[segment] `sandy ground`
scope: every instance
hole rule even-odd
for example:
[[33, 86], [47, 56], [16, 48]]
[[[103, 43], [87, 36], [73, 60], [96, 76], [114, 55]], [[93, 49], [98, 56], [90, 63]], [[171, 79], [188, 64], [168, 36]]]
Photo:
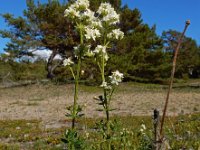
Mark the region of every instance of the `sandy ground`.
[[[42, 120], [47, 127], [53, 127], [60, 122], [60, 125], [63, 120], [67, 120], [65, 115], [67, 112], [66, 107], [71, 105], [73, 100], [73, 85], [61, 85], [57, 86], [53, 85], [36, 85], [38, 84], [29, 86], [1, 89], [0, 90], [0, 119], [38, 119]], [[128, 87], [128, 84], [122, 84], [118, 91], [115, 94], [112, 100], [112, 108], [116, 108], [111, 114], [124, 115], [152, 115], [153, 108], [156, 108], [162, 112], [166, 95], [166, 89], [161, 89], [153, 87], [147, 90], [141, 87], [137, 88], [132, 85]], [[200, 89], [196, 90], [183, 90], [185, 91], [174, 90], [170, 97], [170, 103], [168, 109], [168, 115], [176, 115], [180, 113], [192, 113], [200, 111]], [[100, 90], [96, 88], [92, 91], [90, 86], [90, 88], [85, 88], [81, 87], [79, 94], [79, 104], [84, 105], [83, 111], [86, 115], [86, 117], [101, 117], [105, 115], [101, 112], [96, 110], [101, 108], [94, 99], [95, 96], [99, 96], [101, 94]]]

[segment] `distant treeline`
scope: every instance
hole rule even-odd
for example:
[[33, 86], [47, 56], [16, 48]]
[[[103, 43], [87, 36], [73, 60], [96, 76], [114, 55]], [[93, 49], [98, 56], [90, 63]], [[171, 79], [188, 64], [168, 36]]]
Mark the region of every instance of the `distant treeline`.
[[[69, 72], [62, 66], [62, 60], [54, 60], [54, 58], [58, 53], [63, 59], [72, 55], [73, 51], [73, 47], [77, 44], [79, 40], [76, 32], [74, 32], [74, 26], [63, 16], [63, 12], [72, 1], [62, 3], [54, 0], [49, 0], [48, 3], [39, 3], [35, 4], [33, 0], [27, 0], [27, 9], [26, 9], [23, 16], [15, 18], [14, 16], [8, 13], [2, 15], [10, 28], [7, 30], [0, 30], [1, 37], [10, 39], [6, 46], [5, 51], [8, 55], [2, 55], [0, 62], [0, 80], [10, 76], [13, 80], [36, 79], [49, 78], [60, 81], [67, 81], [72, 79]], [[158, 36], [156, 33], [156, 25], [151, 27], [143, 22], [140, 11], [137, 9], [131, 9], [127, 6], [121, 6], [121, 0], [91, 0], [91, 6], [94, 11], [102, 1], [111, 3], [118, 12], [120, 13], [121, 21], [118, 25], [125, 34], [124, 38], [119, 42], [115, 43], [109, 50], [109, 59], [107, 66], [107, 74], [110, 74], [112, 70], [116, 70], [117, 69], [125, 74], [125, 78], [124, 81], [131, 81], [148, 82], [161, 83], [170, 76], [174, 51], [181, 33], [178, 31], [173, 30], [163, 31], [162, 36]], [[196, 41], [189, 37], [184, 37], [177, 60], [177, 69], [175, 75], [176, 78], [184, 79], [191, 78], [200, 78], [200, 48], [197, 44]], [[99, 81], [99, 76], [97, 68], [93, 59], [87, 58], [88, 60], [84, 61], [82, 66], [83, 70], [82, 79], [93, 81], [94, 83]], [[23, 57], [25, 55], [30, 57], [34, 55], [30, 52], [30, 49], [48, 49], [52, 51], [51, 55], [47, 62], [42, 60], [38, 60], [34, 62], [29, 61]], [[185, 25], [181, 21], [180, 24]]]

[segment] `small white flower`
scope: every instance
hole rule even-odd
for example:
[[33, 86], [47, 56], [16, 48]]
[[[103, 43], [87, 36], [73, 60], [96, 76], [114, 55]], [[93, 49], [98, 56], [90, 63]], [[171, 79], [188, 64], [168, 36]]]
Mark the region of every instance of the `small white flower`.
[[105, 61], [108, 61], [109, 57], [107, 53], [105, 53], [104, 57]]
[[107, 15], [109, 12], [110, 11], [114, 10], [111, 5], [110, 3], [101, 3], [97, 11], [97, 13], [104, 15]]
[[101, 52], [104, 53], [106, 53], [106, 46], [98, 45], [97, 46], [93, 52], [97, 54]]
[[65, 133], [67, 135], [69, 131], [67, 129]]
[[103, 83], [99, 86], [102, 87], [107, 87], [107, 82], [103, 81], [105, 82], [101, 82]]
[[108, 85], [108, 83], [104, 81], [105, 82], [101, 82], [103, 83], [99, 86], [102, 87], [108, 90], [112, 89], [112, 87]]
[[94, 29], [87, 27], [85, 27], [85, 30], [86, 34], [85, 35], [86, 39], [93, 39], [95, 41], [97, 37], [100, 37], [101, 35], [99, 30], [98, 29]]
[[111, 84], [116, 85], [118, 85], [120, 81], [121, 82], [122, 82], [123, 76], [122, 72], [121, 74], [117, 69], [114, 73], [113, 71], [111, 76], [108, 77], [111, 79]]
[[145, 135], [145, 132], [144, 131], [146, 130], [146, 126], [143, 124], [141, 124], [140, 132], [144, 135]]
[[86, 138], [89, 138], [89, 132], [86, 132]]
[[84, 75], [85, 71], [83, 70], [81, 70], [81, 75]]
[[63, 61], [63, 65], [65, 66], [69, 66], [75, 63], [71, 60], [70, 56], [69, 58], [68, 58]]
[[114, 38], [118, 40], [118, 39], [122, 39], [124, 37], [124, 33], [121, 31], [119, 30], [121, 29], [113, 29], [115, 30], [111, 30], [113, 31], [106, 36], [111, 39]]
[[109, 14], [104, 17], [103, 18], [102, 20], [106, 22], [109, 22], [109, 24], [115, 24], [119, 22], [119, 15], [115, 12], [110, 12]]
[[67, 17], [76, 18], [74, 17], [79, 17], [79, 14], [80, 12], [76, 10], [75, 5], [71, 5], [69, 8], [64, 11], [64, 16]]
[[93, 51], [88, 50], [85, 54], [85, 56], [89, 57], [93, 57], [94, 55]]
[[93, 19], [95, 20], [91, 21], [91, 26], [94, 28], [102, 28], [102, 22], [98, 19]]
[[144, 128], [143, 130], [141, 127], [140, 132], [144, 132]]
[[76, 2], [72, 4], [65, 10], [64, 15], [66, 17], [70, 17], [68, 18], [75, 19], [73, 18], [83, 19], [83, 18], [85, 15], [89, 17], [92, 15], [92, 11], [88, 11], [89, 9], [88, 10], [89, 5], [89, 1], [87, 0], [77, 0]]
[[94, 14], [94, 12], [89, 9], [87, 9], [82, 13], [82, 17], [84, 20], [85, 18], [90, 20], [88, 21], [93, 21], [95, 19]]
[[77, 0], [75, 3], [75, 4], [78, 8], [82, 7], [87, 8], [89, 7], [89, 1], [87, 0]]
[[22, 128], [18, 126], [17, 128], [16, 126], [16, 130], [20, 130]]
[[99, 12], [100, 16], [103, 16], [102, 21], [108, 22], [110, 25], [113, 24], [115, 24], [119, 22], [119, 16], [114, 9], [109, 3], [101, 3], [101, 4], [97, 12], [98, 14]]
[[121, 73], [117, 70], [114, 72], [112, 72], [114, 76], [121, 78], [123, 78], [123, 73]]
[[146, 130], [146, 126], [143, 124], [141, 125], [142, 129]]

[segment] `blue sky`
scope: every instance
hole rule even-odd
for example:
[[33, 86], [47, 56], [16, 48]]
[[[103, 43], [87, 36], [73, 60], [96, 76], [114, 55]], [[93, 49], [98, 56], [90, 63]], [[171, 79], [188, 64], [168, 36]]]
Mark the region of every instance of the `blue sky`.
[[[122, 5], [127, 4], [131, 9], [138, 8], [141, 12], [143, 21], [151, 26], [155, 24], [156, 24], [157, 28], [156, 32], [160, 35], [161, 35], [162, 31], [170, 29], [174, 29], [178, 31], [183, 32], [182, 31], [184, 27], [184, 23], [187, 19], [191, 19], [191, 24], [189, 28], [186, 33], [186, 37], [187, 36], [191, 37], [196, 40], [199, 45], [200, 45], [200, 0], [122, 0]], [[16, 16], [22, 15], [23, 10], [26, 8], [26, 0], [0, 0], [0, 14], [6, 13], [8, 12], [13, 14]], [[0, 52], [2, 52], [4, 47], [8, 40], [6, 39], [0, 38]], [[6, 24], [3, 19], [3, 18], [0, 17], [0, 29], [4, 29], [6, 28]], [[48, 0], [40, 0], [44, 2]]]

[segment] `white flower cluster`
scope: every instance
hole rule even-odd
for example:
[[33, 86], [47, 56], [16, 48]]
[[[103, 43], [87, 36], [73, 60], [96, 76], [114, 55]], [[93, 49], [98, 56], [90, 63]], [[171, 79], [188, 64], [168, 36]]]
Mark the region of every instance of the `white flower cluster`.
[[111, 84], [116, 85], [118, 85], [120, 81], [121, 83], [123, 78], [123, 73], [120, 73], [117, 69], [114, 73], [113, 71], [111, 76], [108, 77], [111, 79]]
[[94, 54], [92, 50], [90, 49], [91, 47], [91, 45], [88, 45], [86, 46], [84, 52], [85, 50], [84, 55], [85, 56], [90, 57], [94, 56]]
[[99, 86], [108, 90], [111, 90], [112, 88], [112, 86], [108, 83], [105, 81], [103, 81], [101, 85]]
[[[109, 58], [107, 53], [106, 50], [106, 46], [98, 45], [97, 46], [93, 52], [95, 52], [93, 53], [100, 56], [103, 56], [105, 61], [108, 61]], [[102, 54], [103, 54], [104, 55], [102, 55]]]
[[106, 36], [110, 39], [118, 39], [116, 40], [121, 39], [124, 37], [124, 33], [121, 31], [119, 30], [121, 29], [113, 29], [115, 30], [111, 30], [113, 31]]
[[102, 87], [107, 87], [108, 86], [107, 82], [103, 81], [101, 85], [99, 86]]
[[84, 27], [82, 29], [79, 28], [79, 30], [82, 30], [84, 32], [84, 36], [86, 40], [90, 40], [91, 39], [95, 41], [95, 40], [101, 36], [101, 34], [98, 28], [101, 28], [102, 26], [101, 21], [97, 18], [99, 17], [95, 17], [95, 13], [91, 10], [89, 8], [89, 1], [87, 0], [77, 0], [76, 2], [72, 4], [65, 10], [64, 15], [66, 17], [67, 17], [78, 24], [77, 27], [81, 27], [80, 26], [81, 23]]
[[119, 16], [114, 9], [109, 3], [101, 3], [101, 4], [97, 12], [101, 17], [102, 15], [102, 21], [108, 22], [110, 25], [114, 24], [119, 23], [120, 19], [119, 21]]
[[143, 124], [142, 123], [140, 131], [144, 136], [145, 134], [146, 126]]
[[94, 12], [89, 9], [86, 9], [82, 14], [82, 16], [81, 14], [82, 19], [89, 19], [87, 20], [91, 21], [95, 20]]
[[100, 52], [105, 53], [106, 53], [106, 46], [98, 45], [97, 45], [96, 49], [95, 47], [94, 53], [99, 54]]
[[117, 69], [114, 73], [113, 71], [111, 76], [108, 77], [111, 79], [110, 83], [108, 83], [105, 81], [104, 80], [100, 86], [101, 87], [105, 88], [106, 89], [110, 89], [108, 90], [112, 89], [112, 85], [118, 85], [121, 81], [122, 83], [123, 75], [124, 74], [120, 73]]
[[92, 24], [90, 24], [92, 28], [103, 28], [102, 23], [98, 18], [94, 18], [94, 20], [90, 23]]
[[89, 6], [89, 1], [87, 0], [77, 0], [77, 1], [69, 6], [68, 9], [65, 10], [64, 15], [66, 17], [68, 17], [72, 19], [76, 18], [80, 20], [82, 20], [86, 18], [86, 16], [89, 20], [90, 19], [94, 17], [94, 12], [92, 12], [89, 8], [88, 10]]
[[85, 35], [86, 39], [89, 39], [87, 40], [92, 39], [95, 41], [97, 37], [100, 37], [101, 35], [98, 29], [92, 28], [94, 29], [87, 27], [85, 27], [85, 30], [86, 34]]
[[65, 66], [69, 66], [75, 63], [71, 60], [71, 57], [70, 57], [68, 58], [63, 61], [63, 65]]
[[69, 8], [65, 10], [64, 15], [66, 17], [71, 16], [69, 17], [75, 18], [73, 17], [78, 17], [79, 16], [79, 12], [76, 11], [75, 8], [71, 7], [73, 6], [72, 4], [70, 8], [69, 6]]
[[[115, 24], [119, 23], [119, 14], [117, 14], [113, 7], [108, 3], [101, 3], [97, 11], [97, 15], [91, 10], [89, 8], [89, 0], [77, 0], [77, 1], [69, 6], [65, 11], [65, 17], [67, 17], [75, 22], [76, 22], [76, 28], [82, 31], [84, 39], [83, 40], [87, 42], [90, 40], [96, 41], [98, 38], [102, 37], [106, 32], [108, 40], [119, 40], [123, 38], [124, 34], [120, 29], [116, 29]], [[95, 49], [90, 51], [90, 47], [84, 46], [84, 49], [83, 46], [83, 42], [80, 46], [74, 47], [74, 52], [76, 57], [81, 56], [78, 54], [84, 54], [80, 57], [89, 56], [93, 56], [95, 55], [105, 59], [104, 66], [108, 60], [108, 54], [106, 50], [107, 48], [107, 44], [103, 45], [97, 45]], [[112, 80], [108, 83], [104, 81], [100, 87], [109, 88], [113, 85], [118, 85], [122, 80], [123, 76], [122, 72], [121, 74], [118, 70], [114, 72], [113, 71], [111, 76], [108, 77]], [[73, 64], [70, 60], [72, 59], [67, 59], [64, 64], [69, 65]]]
[[[100, 15], [95, 16], [95, 13], [91, 10], [89, 8], [89, 0], [78, 0], [76, 1], [67, 8], [64, 13], [65, 15], [63, 16], [70, 18], [77, 23], [81, 23], [80, 22], [85, 26], [84, 29], [84, 36], [86, 40], [91, 40], [91, 39], [95, 41], [97, 38], [101, 37], [102, 31], [104, 32], [105, 28], [105, 23], [103, 22], [106, 22], [106, 24], [111, 25], [115, 24], [119, 22], [119, 16], [114, 9], [109, 3], [101, 3], [97, 12]], [[115, 40], [122, 39], [124, 35], [124, 34], [120, 29], [115, 29], [108, 33], [107, 37], [110, 39], [117, 39]]]
[[89, 6], [89, 0], [77, 0], [75, 3], [75, 5], [79, 7], [79, 8], [83, 7], [84, 8], [88, 8]]
[[88, 50], [85, 54], [84, 56], [91, 57], [95, 56], [94, 55], [94, 53], [90, 50]]

